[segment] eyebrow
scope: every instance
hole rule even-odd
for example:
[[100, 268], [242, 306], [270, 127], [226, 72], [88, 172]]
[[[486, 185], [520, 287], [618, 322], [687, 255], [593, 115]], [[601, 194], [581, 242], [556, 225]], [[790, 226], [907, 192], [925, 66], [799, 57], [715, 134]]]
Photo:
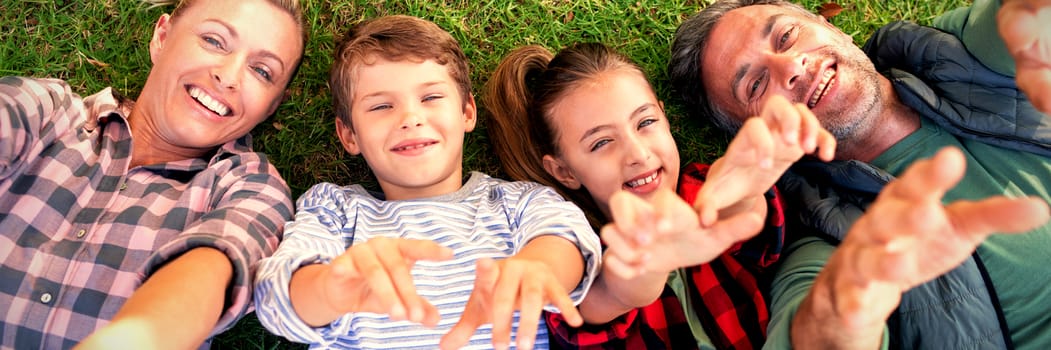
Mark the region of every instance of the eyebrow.
[[[588, 138], [592, 135], [601, 131], [612, 127], [609, 125], [600, 125], [586, 131], [579, 140], [578, 142], [582, 142]], [[637, 108], [631, 113], [629, 115], [629, 120], [635, 116], [650, 108], [655, 105], [652, 103], [646, 103]]]
[[[731, 84], [731, 91], [734, 98], [740, 101], [742, 99], [737, 95], [738, 91], [738, 86], [750, 68], [751, 64], [747, 62], [745, 65], [738, 69]], [[769, 37], [772, 32], [775, 25], [779, 19], [785, 16], [784, 14], [776, 14], [767, 18], [762, 30], [761, 39], [760, 43], [768, 40], [764, 40]]]
[[[225, 22], [219, 19], [209, 19], [205, 22], [212, 22], [217, 24], [223, 27], [229, 34], [234, 41], [239, 41], [239, 35], [236, 29]], [[271, 59], [275, 61], [280, 65], [280, 68], [283, 72], [285, 67], [285, 62], [275, 53], [265, 49], [263, 49], [258, 51], [257, 55], [262, 57]]]

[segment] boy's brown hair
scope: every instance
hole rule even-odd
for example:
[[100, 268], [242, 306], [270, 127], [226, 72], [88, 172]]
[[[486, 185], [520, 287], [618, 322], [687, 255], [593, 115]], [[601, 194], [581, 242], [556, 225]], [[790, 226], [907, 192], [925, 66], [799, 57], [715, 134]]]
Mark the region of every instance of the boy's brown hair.
[[335, 113], [342, 122], [353, 130], [350, 116], [354, 91], [353, 83], [358, 67], [375, 63], [377, 57], [392, 61], [410, 60], [421, 61], [432, 60], [448, 68], [450, 75], [457, 84], [462, 101], [467, 104], [471, 87], [467, 58], [459, 44], [450, 34], [432, 22], [416, 17], [400, 15], [393, 15], [367, 20], [354, 25], [343, 37], [336, 49], [330, 73], [330, 85]]

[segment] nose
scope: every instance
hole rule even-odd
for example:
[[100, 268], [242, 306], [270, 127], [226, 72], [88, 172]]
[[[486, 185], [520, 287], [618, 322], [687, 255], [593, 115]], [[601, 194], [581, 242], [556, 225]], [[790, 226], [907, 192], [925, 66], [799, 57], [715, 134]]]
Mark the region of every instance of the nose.
[[800, 79], [806, 75], [806, 66], [808, 62], [807, 54], [795, 52], [783, 52], [770, 55], [770, 60], [771, 82], [778, 84], [786, 89], [791, 90], [803, 85], [805, 79]]
[[424, 122], [424, 118], [421, 113], [419, 109], [409, 104], [403, 108], [403, 111], [401, 116], [400, 129], [408, 129], [414, 127], [418, 127], [422, 126]]
[[224, 60], [223, 60], [216, 66], [212, 70], [211, 74], [213, 79], [218, 86], [226, 89], [235, 90], [239, 88], [244, 65], [235, 57], [231, 56]]
[[650, 159], [653, 155], [650, 148], [646, 142], [637, 135], [631, 135], [623, 139], [623, 143], [625, 148], [625, 165], [632, 166], [645, 165], [646, 161]]

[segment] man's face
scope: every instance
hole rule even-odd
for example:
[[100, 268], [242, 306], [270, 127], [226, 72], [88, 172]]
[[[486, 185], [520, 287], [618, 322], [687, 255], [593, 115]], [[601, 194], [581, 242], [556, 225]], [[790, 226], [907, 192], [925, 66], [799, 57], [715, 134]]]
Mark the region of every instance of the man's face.
[[776, 5], [753, 5], [727, 12], [713, 29], [702, 57], [703, 84], [713, 103], [732, 117], [742, 121], [748, 117], [758, 115], [762, 106], [771, 95], [782, 95], [794, 102], [805, 104], [812, 109], [824, 127], [840, 140], [848, 139], [867, 122], [874, 120], [876, 108], [882, 99], [879, 87], [881, 77], [865, 54], [854, 44], [849, 36], [821, 19], [795, 9]]

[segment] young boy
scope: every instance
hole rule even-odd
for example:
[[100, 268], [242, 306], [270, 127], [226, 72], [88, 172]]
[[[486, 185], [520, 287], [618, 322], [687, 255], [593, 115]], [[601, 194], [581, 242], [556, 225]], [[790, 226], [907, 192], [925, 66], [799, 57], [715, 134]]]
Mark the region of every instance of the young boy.
[[294, 221], [287, 224], [285, 238], [274, 255], [260, 264], [255, 295], [258, 317], [269, 330], [295, 341], [309, 343], [316, 347], [376, 348], [490, 346], [502, 348], [515, 344], [520, 348], [547, 347], [547, 329], [539, 316], [547, 303], [557, 307], [575, 326], [583, 323], [574, 305], [582, 299], [599, 268], [600, 243], [580, 210], [550, 189], [531, 182], [506, 182], [473, 171], [465, 183], [462, 176], [462, 149], [464, 134], [475, 128], [477, 107], [470, 92], [467, 59], [454, 38], [431, 22], [409, 16], [390, 16], [367, 21], [352, 28], [337, 48], [330, 79], [337, 119], [337, 133], [346, 151], [363, 156], [376, 177], [383, 193], [370, 192], [357, 185], [342, 187], [327, 183], [316, 185], [299, 199]]

